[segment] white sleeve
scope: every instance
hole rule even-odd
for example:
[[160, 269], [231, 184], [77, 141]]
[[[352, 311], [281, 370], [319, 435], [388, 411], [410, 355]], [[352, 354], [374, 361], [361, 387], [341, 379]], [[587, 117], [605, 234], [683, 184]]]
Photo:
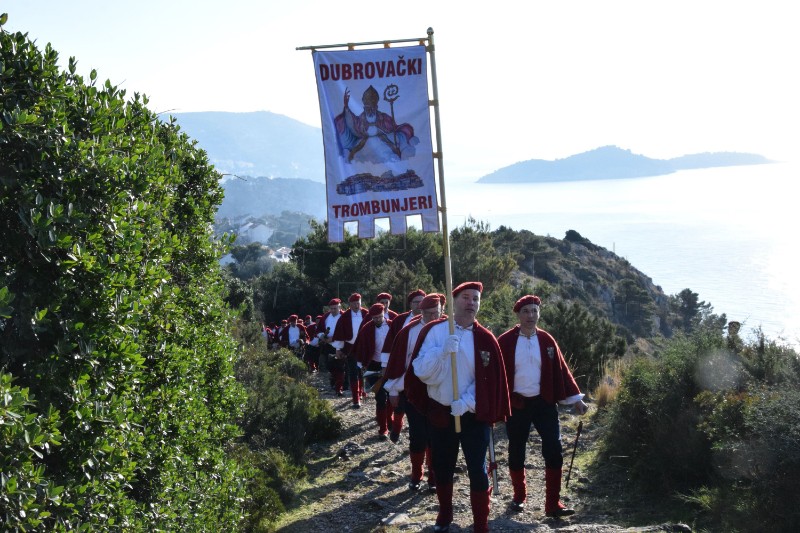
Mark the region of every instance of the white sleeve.
[[566, 398], [557, 403], [564, 405], [571, 405], [576, 403], [581, 400], [582, 400], [585, 395], [582, 393], [580, 393]]
[[450, 358], [441, 358], [442, 347], [437, 344], [435, 334], [430, 330], [420, 348], [419, 354], [412, 363], [416, 375], [422, 382], [431, 385], [437, 385], [441, 383], [446, 379], [450, 377]]

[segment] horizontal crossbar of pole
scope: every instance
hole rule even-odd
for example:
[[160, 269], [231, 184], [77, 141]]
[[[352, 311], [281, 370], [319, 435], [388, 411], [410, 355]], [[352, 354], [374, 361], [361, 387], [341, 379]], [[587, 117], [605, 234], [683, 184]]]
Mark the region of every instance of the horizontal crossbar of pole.
[[428, 37], [424, 37], [420, 38], [412, 38], [404, 39], [386, 40], [365, 42], [324, 45], [317, 45], [297, 47], [296, 50], [311, 50], [335, 48], [346, 48], [351, 49], [358, 46], [383, 45], [386, 46], [390, 44], [413, 42], [417, 42], [422, 43], [428, 41]]

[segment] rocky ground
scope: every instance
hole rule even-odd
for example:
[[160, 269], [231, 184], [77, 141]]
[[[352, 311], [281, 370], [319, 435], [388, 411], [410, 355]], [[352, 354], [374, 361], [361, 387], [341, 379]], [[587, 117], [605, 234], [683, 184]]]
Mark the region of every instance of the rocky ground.
[[[436, 495], [428, 492], [424, 482], [422, 491], [413, 492], [408, 489], [410, 467], [406, 427], [397, 444], [379, 439], [375, 419], [375, 404], [371, 394], [361, 409], [352, 409], [349, 394], [338, 398], [329, 387], [326, 373], [314, 374], [311, 381], [342, 419], [344, 428], [341, 438], [311, 447], [309, 459], [309, 485], [299, 490], [300, 505], [289, 512], [278, 526], [278, 531], [286, 533], [382, 532], [386, 533], [432, 531], [438, 509]], [[637, 527], [614, 525], [615, 506], [592, 492], [591, 482], [574, 462], [569, 489], [562, 489], [562, 501], [577, 511], [571, 518], [555, 519], [545, 517], [543, 509], [544, 495], [544, 467], [539, 450], [539, 439], [533, 430], [527, 455], [528, 503], [521, 514], [510, 509], [512, 490], [506, 469], [507, 441], [503, 424], [495, 428], [496, 453], [499, 464], [499, 494], [493, 494], [489, 524], [492, 531], [547, 531], [601, 533], [625, 531], [632, 532], [688, 532], [691, 528], [682, 524], [665, 524]], [[454, 522], [449, 530], [454, 533], [472, 531], [468, 481], [465, 469], [459, 468], [456, 474], [454, 494]], [[575, 439], [578, 417], [565, 411], [561, 415], [565, 454], [565, 477]], [[595, 431], [591, 412], [583, 417], [583, 428], [578, 444], [578, 456], [592, 448]]]

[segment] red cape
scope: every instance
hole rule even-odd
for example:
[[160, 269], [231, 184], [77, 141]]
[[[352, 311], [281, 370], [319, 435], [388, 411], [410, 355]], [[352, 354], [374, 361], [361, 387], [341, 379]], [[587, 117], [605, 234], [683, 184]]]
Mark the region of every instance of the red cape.
[[[288, 334], [290, 326], [286, 326], [280, 333], [278, 337], [278, 342], [281, 347], [289, 347], [289, 339]], [[305, 326], [298, 322], [296, 325], [299, 329], [299, 341], [307, 342], [309, 338]]]
[[[396, 379], [402, 376], [406, 371], [406, 359], [410, 329], [421, 320], [421, 316], [417, 316], [397, 333], [392, 344], [389, 359], [384, 374], [385, 379]], [[392, 322], [393, 325], [401, 320], [406, 320], [400, 315], [397, 320]], [[383, 351], [386, 352], [386, 343]]]
[[[352, 310], [348, 308], [340, 317], [337, 323], [333, 336], [333, 341], [344, 341], [347, 345], [354, 335], [352, 324]], [[367, 316], [368, 310], [362, 307], [360, 310], [362, 317], [362, 327]]]
[[[555, 340], [549, 333], [537, 327], [536, 333], [540, 348], [541, 362], [540, 396], [549, 404], [554, 404], [566, 398], [581, 393]], [[508, 383], [508, 389], [513, 393], [515, 374], [515, 353], [520, 329], [518, 325], [499, 336], [498, 340], [503, 356]]]
[[[473, 324], [475, 380], [476, 420], [490, 424], [500, 421], [504, 421], [510, 414], [510, 402], [504, 362], [497, 340], [491, 332], [475, 321]], [[408, 400], [423, 413], [428, 413], [430, 399], [427, 392], [427, 387], [414, 373], [413, 365], [409, 364], [405, 379], [405, 389]], [[420, 348], [429, 330], [434, 326], [448, 319], [442, 318], [425, 325], [420, 333], [412, 355], [412, 362], [418, 356]], [[481, 352], [489, 352], [488, 364], [484, 366]]]
[[[365, 367], [370, 363], [375, 352], [375, 333], [376, 327], [374, 322], [371, 319], [364, 322], [361, 328], [360, 328], [351, 353], [355, 355], [356, 360]], [[390, 325], [391, 321], [386, 323]]]

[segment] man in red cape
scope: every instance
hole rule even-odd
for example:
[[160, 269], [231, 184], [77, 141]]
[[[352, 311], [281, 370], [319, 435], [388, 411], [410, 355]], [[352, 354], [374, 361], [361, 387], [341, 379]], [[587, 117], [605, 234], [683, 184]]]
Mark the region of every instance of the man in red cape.
[[342, 314], [341, 307], [341, 300], [338, 298], [332, 298], [328, 304], [328, 311], [321, 317], [317, 320], [316, 334], [319, 341], [321, 359], [325, 362], [327, 370], [330, 374], [330, 383], [332, 388], [339, 396], [343, 396], [345, 363], [344, 360], [336, 360], [335, 355], [336, 349], [332, 346], [333, 340], [333, 334], [340, 318]]
[[[496, 339], [490, 331], [479, 324], [476, 319], [483, 287], [480, 282], [466, 282], [453, 289], [455, 333], [451, 335], [448, 322], [444, 318], [426, 325], [420, 333], [405, 380], [406, 393], [410, 402], [428, 417], [439, 511], [434, 528], [436, 532], [448, 531], [453, 518], [453, 478], [460, 445], [465, 457], [470, 484], [470, 499], [475, 533], [487, 532], [490, 507], [490, 492], [486, 463], [491, 427], [496, 422], [505, 420], [510, 412], [509, 398], [504, 365], [500, 349]], [[456, 368], [458, 400], [454, 400], [451, 361], [451, 353], [456, 353]], [[461, 433], [455, 431], [454, 416], [461, 418]]]
[[[365, 387], [369, 388], [376, 383], [382, 374], [381, 350], [390, 324], [385, 318], [385, 308], [383, 304], [378, 303], [371, 305], [364, 323], [359, 330], [352, 352], [356, 360], [358, 368], [364, 372]], [[389, 429], [392, 425], [392, 417], [393, 411], [390, 407], [387, 390], [381, 388], [375, 393], [376, 407], [375, 415], [378, 426], [378, 436], [380, 440], [388, 440]]]
[[534, 295], [526, 295], [517, 301], [513, 309], [519, 320], [519, 324], [502, 334], [498, 339], [503, 355], [511, 398], [512, 411], [506, 425], [509, 442], [509, 468], [514, 492], [512, 507], [518, 511], [523, 510], [526, 499], [525, 451], [532, 424], [540, 435], [542, 443], [542, 454], [545, 461], [545, 514], [550, 517], [570, 516], [574, 511], [565, 507], [560, 501], [563, 454], [557, 404], [574, 405], [576, 414], [584, 414], [588, 408], [554, 338], [547, 332], [537, 327], [540, 314], [541, 299]]
[[[428, 490], [435, 493], [436, 487], [435, 476], [432, 470], [430, 440], [425, 415], [408, 403], [404, 389], [404, 377], [420, 332], [423, 326], [440, 318], [442, 314], [442, 301], [436, 293], [424, 297], [418, 306], [422, 315], [414, 318], [408, 326], [400, 330], [394, 341], [384, 373], [386, 380], [384, 387], [388, 393], [390, 402], [395, 408], [394, 415], [395, 421], [404, 414], [408, 414], [409, 428], [409, 447], [411, 467], [411, 476], [409, 487], [413, 492], [419, 490], [423, 475], [423, 462], [428, 464]], [[393, 442], [397, 442], [402, 425], [394, 424], [390, 437]]]
[[368, 313], [368, 309], [361, 307], [362, 296], [358, 293], [353, 293], [348, 300], [349, 308], [340, 317], [333, 335], [333, 346], [336, 350], [336, 359], [345, 360], [349, 379], [352, 398], [352, 408], [361, 408], [361, 398], [366, 395], [363, 386], [363, 379], [357, 366], [355, 357], [352, 353], [352, 348], [360, 328]]

